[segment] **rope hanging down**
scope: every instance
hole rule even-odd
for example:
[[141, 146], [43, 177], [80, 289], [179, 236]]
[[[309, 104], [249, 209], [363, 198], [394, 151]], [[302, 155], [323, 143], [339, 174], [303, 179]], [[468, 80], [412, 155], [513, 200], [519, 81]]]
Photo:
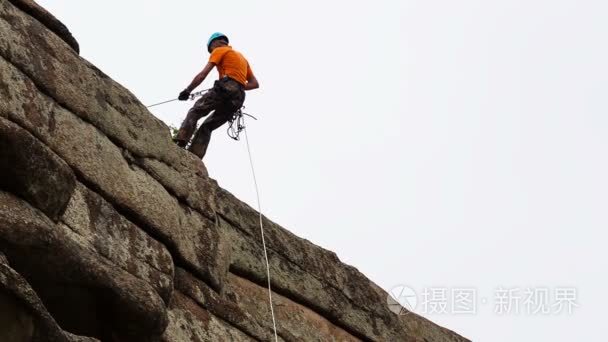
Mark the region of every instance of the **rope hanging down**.
[[[274, 333], [275, 342], [278, 342], [277, 329], [272, 297], [272, 292], [269, 263], [265, 239], [262, 212], [259, 191], [251, 151], [246, 128], [244, 124], [244, 119], [243, 114], [251, 117], [257, 120], [256, 118], [239, 110], [235, 114], [237, 124], [236, 137], [232, 139], [238, 140], [238, 133], [244, 130], [245, 134], [247, 149], [249, 157], [250, 165], [254, 182], [256, 193], [258, 207], [261, 238], [262, 242], [267, 274], [267, 278], [269, 301]], [[231, 122], [231, 127], [233, 126], [233, 122]]]

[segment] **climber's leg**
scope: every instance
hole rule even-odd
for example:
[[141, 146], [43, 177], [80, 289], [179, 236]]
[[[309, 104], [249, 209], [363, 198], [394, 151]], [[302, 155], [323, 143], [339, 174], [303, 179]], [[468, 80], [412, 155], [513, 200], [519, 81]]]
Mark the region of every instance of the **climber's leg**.
[[202, 159], [206, 153], [207, 148], [210, 141], [212, 131], [218, 128], [231, 119], [234, 113], [241, 108], [245, 99], [245, 93], [242, 85], [235, 81], [229, 78], [223, 78], [215, 84], [214, 89], [217, 89], [217, 93], [222, 95], [223, 97], [216, 107], [215, 111], [201, 126], [196, 133], [191, 145], [188, 150]]
[[203, 97], [196, 101], [193, 107], [189, 111], [178, 132], [174, 140], [180, 147], [186, 147], [196, 128], [197, 121], [201, 118], [209, 114], [220, 103], [220, 99], [217, 93], [213, 88], [203, 95]]
[[212, 131], [218, 128], [228, 121], [232, 118], [233, 112], [221, 107], [214, 111], [214, 113], [206, 119], [197, 131], [188, 150], [202, 159], [206, 153], [206, 151], [210, 141]]

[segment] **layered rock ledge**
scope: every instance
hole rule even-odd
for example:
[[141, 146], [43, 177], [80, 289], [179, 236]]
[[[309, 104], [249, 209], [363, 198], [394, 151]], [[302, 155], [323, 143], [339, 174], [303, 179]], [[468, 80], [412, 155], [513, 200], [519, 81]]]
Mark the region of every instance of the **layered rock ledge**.
[[[0, 327], [0, 341], [271, 341], [273, 336], [265, 285], [266, 280], [256, 211], [230, 194], [210, 178], [199, 159], [172, 144], [168, 127], [148, 112], [135, 96], [78, 55], [78, 44], [64, 25], [32, 0], [0, 0]], [[415, 314], [395, 315], [386, 304], [387, 294], [357, 270], [341, 262], [335, 254], [298, 237], [264, 217], [280, 341], [372, 341], [453, 342], [468, 340]]]

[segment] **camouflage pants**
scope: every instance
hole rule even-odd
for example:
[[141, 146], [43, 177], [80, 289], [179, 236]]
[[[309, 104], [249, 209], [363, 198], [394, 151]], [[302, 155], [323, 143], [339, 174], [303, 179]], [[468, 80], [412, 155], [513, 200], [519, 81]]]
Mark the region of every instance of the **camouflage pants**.
[[204, 157], [210, 140], [212, 131], [218, 128], [231, 119], [234, 113], [241, 108], [245, 99], [245, 92], [241, 84], [229, 78], [224, 78], [215, 82], [214, 87], [202, 96], [188, 112], [186, 117], [181, 126], [175, 140], [184, 144], [188, 142], [194, 133], [198, 120], [214, 111], [202, 124], [196, 132], [188, 150], [200, 158]]

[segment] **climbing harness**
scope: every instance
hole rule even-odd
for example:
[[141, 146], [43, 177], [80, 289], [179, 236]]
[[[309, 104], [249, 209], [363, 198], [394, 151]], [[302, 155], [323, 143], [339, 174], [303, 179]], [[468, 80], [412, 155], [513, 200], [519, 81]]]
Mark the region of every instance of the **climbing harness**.
[[240, 110], [234, 115], [236, 116], [240, 113], [237, 122], [240, 122], [237, 127], [238, 132], [244, 130], [245, 134], [247, 149], [254, 183], [255, 187], [258, 207], [261, 238], [266, 266], [268, 290], [270, 308], [273, 326], [274, 336], [275, 342], [278, 342], [277, 330], [272, 297], [272, 291], [270, 273], [270, 269], [265, 239], [262, 212], [259, 191], [251, 151], [246, 128], [244, 122], [243, 114], [250, 116], [249, 114], [244, 113]]
[[[209, 89], [204, 89], [200, 91], [196, 92], [190, 94], [189, 99], [189, 100], [193, 100], [198, 97], [202, 96], [203, 94], [213, 88], [207, 88]], [[158, 103], [151, 105], [150, 105], [146, 107], [149, 108], [160, 105], [172, 102], [179, 100], [177, 98], [175, 99], [169, 100]]]
[[244, 114], [245, 115], [257, 120], [257, 118], [249, 114], [242, 111], [245, 107], [243, 106], [242, 108], [235, 112], [230, 120], [229, 119], [230, 124], [227, 129], [227, 133], [229, 137], [236, 141], [240, 141], [240, 134], [245, 128]]

